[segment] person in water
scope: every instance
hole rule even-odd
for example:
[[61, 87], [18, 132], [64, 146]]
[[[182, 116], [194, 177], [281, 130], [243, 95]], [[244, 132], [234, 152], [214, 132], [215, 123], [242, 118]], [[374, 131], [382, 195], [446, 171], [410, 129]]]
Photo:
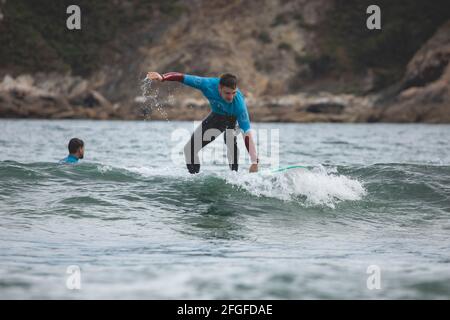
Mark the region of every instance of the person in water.
[[211, 111], [210, 113], [195, 130], [190, 139], [184, 147], [184, 154], [188, 171], [192, 174], [200, 172], [200, 165], [198, 152], [225, 131], [224, 137], [224, 141], [227, 147], [227, 156], [230, 169], [234, 171], [238, 171], [238, 151], [235, 130], [237, 121], [241, 130], [243, 131], [243, 138], [252, 163], [248, 172], [258, 172], [258, 159], [255, 145], [251, 130], [250, 121], [244, 96], [237, 87], [237, 77], [231, 74], [227, 73], [218, 78], [212, 78], [202, 77], [174, 72], [165, 73], [161, 75], [157, 72], [148, 72], [147, 79], [159, 81], [177, 81], [194, 88], [200, 90], [210, 103]]
[[79, 160], [84, 158], [84, 142], [80, 139], [76, 138], [72, 138], [69, 142], [68, 147], [69, 151], [69, 155], [65, 158], [61, 160], [60, 161], [61, 164], [73, 164], [78, 163]]

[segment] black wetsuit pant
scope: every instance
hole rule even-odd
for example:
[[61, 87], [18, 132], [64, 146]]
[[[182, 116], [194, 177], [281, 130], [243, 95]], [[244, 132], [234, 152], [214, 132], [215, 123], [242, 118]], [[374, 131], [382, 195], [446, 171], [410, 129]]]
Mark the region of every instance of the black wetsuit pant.
[[238, 150], [235, 131], [236, 123], [236, 117], [232, 116], [219, 115], [219, 114], [211, 112], [195, 130], [190, 139], [184, 148], [184, 154], [188, 171], [192, 174], [198, 173], [200, 170], [200, 164], [198, 154], [200, 150], [214, 140], [221, 134], [225, 132], [224, 137], [224, 141], [227, 147], [227, 156], [230, 169], [236, 171], [238, 170]]

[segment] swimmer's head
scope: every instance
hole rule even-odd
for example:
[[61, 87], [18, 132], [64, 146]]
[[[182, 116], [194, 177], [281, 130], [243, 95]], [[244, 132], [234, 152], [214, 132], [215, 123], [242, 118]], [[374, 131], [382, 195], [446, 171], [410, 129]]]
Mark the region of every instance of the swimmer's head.
[[232, 74], [228, 73], [224, 74], [220, 77], [219, 87], [219, 90], [221, 97], [225, 100], [230, 103], [232, 102], [236, 94], [237, 90], [237, 77]]
[[79, 159], [83, 159], [84, 157], [84, 142], [80, 139], [76, 138], [72, 138], [69, 142], [68, 146], [69, 152], [69, 154], [76, 156]]

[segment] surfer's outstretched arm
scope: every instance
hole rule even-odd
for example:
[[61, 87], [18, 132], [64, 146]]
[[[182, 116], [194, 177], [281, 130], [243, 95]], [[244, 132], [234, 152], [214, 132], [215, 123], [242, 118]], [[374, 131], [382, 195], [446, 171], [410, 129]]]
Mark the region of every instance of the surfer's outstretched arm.
[[183, 73], [175, 72], [170, 72], [162, 75], [162, 81], [174, 81], [183, 82], [184, 78], [184, 74]]
[[160, 73], [156, 72], [148, 72], [147, 77], [148, 78], [152, 80], [161, 81], [174, 81], [183, 82], [184, 76], [184, 74], [182, 73], [176, 72], [172, 72], [166, 73], [161, 75]]
[[180, 82], [186, 85], [203, 91], [207, 84], [208, 78], [185, 74], [177, 72], [170, 72], [162, 74], [155, 72], [150, 72], [146, 75], [149, 79], [163, 82], [166, 81], [175, 81]]

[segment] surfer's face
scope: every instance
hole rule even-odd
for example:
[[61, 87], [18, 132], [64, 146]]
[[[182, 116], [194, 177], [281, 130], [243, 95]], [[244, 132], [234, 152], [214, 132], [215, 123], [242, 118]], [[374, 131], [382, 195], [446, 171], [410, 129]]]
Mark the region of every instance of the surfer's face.
[[79, 159], [83, 159], [84, 157], [84, 147], [81, 147], [78, 152], [78, 157]]
[[225, 86], [219, 85], [219, 91], [223, 99], [229, 103], [233, 101], [235, 94], [236, 96], [237, 88], [233, 89]]

